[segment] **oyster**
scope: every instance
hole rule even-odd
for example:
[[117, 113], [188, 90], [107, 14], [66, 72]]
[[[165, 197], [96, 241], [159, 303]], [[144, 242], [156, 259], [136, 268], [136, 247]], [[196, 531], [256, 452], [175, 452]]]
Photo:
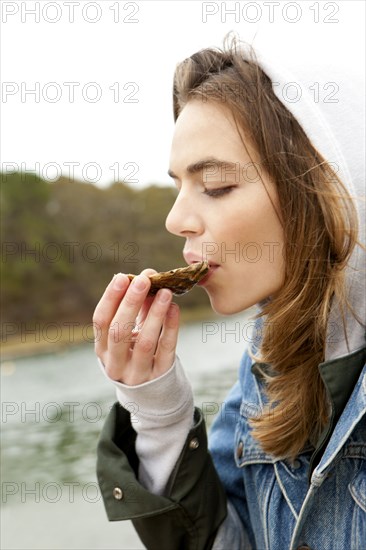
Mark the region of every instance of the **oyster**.
[[[190, 290], [208, 273], [209, 265], [207, 261], [202, 261], [204, 262], [195, 263], [186, 267], [174, 269], [166, 272], [162, 272], [148, 276], [151, 281], [151, 286], [149, 291], [149, 295], [155, 295], [159, 289], [164, 288], [170, 289], [174, 295], [180, 295], [184, 294]], [[128, 278], [132, 281], [135, 275], [131, 274], [127, 274]]]

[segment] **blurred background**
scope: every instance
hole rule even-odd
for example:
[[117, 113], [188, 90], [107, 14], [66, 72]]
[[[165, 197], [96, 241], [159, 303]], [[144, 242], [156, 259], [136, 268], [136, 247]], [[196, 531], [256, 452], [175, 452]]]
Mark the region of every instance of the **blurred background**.
[[[129, 522], [108, 523], [95, 477], [95, 452], [98, 435], [114, 399], [114, 390], [100, 372], [93, 351], [92, 313], [100, 297], [115, 272], [137, 273], [149, 266], [161, 271], [183, 265], [183, 241], [166, 232], [164, 222], [177, 194], [167, 174], [173, 123], [171, 94], [174, 65], [201, 48], [220, 45], [230, 30], [283, 63], [317, 63], [324, 60], [344, 66], [347, 74], [364, 72], [364, 1], [237, 2], [161, 1], [80, 1], [76, 2], [8, 1], [1, 2], [1, 247], [1, 343], [2, 455], [1, 467], [2, 511], [1, 549], [143, 549]], [[252, 310], [227, 319], [213, 315], [205, 292], [198, 288], [176, 300], [183, 311], [178, 351], [193, 386], [196, 404], [203, 408], [209, 426], [234, 380], [247, 339]]]

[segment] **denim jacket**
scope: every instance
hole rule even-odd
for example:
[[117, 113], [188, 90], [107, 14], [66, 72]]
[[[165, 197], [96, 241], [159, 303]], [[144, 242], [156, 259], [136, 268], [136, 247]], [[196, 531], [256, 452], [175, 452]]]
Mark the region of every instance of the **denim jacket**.
[[[246, 353], [241, 362], [239, 380], [232, 389], [219, 416], [215, 420], [211, 430], [209, 448], [230, 504], [228, 516], [220, 528], [213, 548], [237, 550], [247, 548], [262, 550], [277, 550], [307, 548], [322, 550], [366, 550], [366, 365], [364, 367], [318, 463], [313, 470], [309, 479], [310, 460], [314, 448], [305, 449], [292, 464], [288, 461], [275, 459], [261, 449], [258, 443], [251, 435], [248, 418], [256, 415], [265, 403], [260, 381], [251, 371], [252, 361]], [[364, 361], [364, 350], [359, 350], [358, 354], [353, 354], [352, 361]]]
[[[305, 449], [292, 464], [264, 453], [249, 432], [248, 417], [255, 415], [263, 404], [263, 393], [260, 380], [253, 374], [251, 358], [245, 353], [241, 363], [238, 382], [234, 386], [212, 426], [208, 447], [204, 417], [199, 408], [195, 409], [194, 424], [187, 437], [184, 447], [171, 475], [163, 495], [152, 494], [138, 482], [138, 458], [135, 451], [136, 434], [130, 422], [130, 413], [116, 402], [107, 419], [99, 440], [97, 475], [109, 521], [131, 520], [147, 550], [293, 550], [298, 549], [327, 550], [366, 550], [366, 365], [363, 369], [323, 451], [309, 478], [310, 459], [314, 448]], [[347, 370], [357, 363], [364, 365], [365, 348], [340, 360]]]

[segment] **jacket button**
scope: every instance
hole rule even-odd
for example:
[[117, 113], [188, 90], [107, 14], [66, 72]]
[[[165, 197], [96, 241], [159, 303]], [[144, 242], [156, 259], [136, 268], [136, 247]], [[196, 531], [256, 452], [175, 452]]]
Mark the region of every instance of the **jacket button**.
[[123, 497], [123, 491], [118, 487], [117, 487], [113, 489], [113, 495], [116, 500], [121, 500]]
[[198, 448], [199, 447], [199, 443], [198, 438], [194, 438], [190, 441], [189, 445], [189, 449], [192, 450], [194, 450]]
[[294, 460], [292, 465], [293, 469], [297, 470], [298, 469], [301, 467], [301, 463], [300, 460], [296, 459]]
[[310, 547], [306, 545], [304, 545], [297, 547], [297, 549], [295, 550], [311, 550], [311, 548]]
[[242, 441], [240, 441], [237, 447], [236, 451], [236, 455], [239, 460], [243, 455], [243, 451], [244, 445]]

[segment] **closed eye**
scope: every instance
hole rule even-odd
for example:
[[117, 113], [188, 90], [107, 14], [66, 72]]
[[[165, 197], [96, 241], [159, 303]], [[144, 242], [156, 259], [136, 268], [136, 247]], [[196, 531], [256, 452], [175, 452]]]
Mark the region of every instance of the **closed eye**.
[[218, 198], [229, 193], [238, 186], [226, 186], [228, 187], [224, 187], [215, 189], [205, 189], [203, 193], [213, 198]]

